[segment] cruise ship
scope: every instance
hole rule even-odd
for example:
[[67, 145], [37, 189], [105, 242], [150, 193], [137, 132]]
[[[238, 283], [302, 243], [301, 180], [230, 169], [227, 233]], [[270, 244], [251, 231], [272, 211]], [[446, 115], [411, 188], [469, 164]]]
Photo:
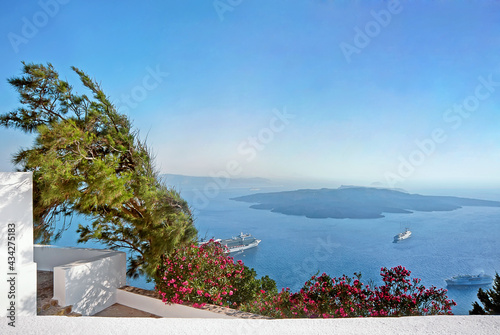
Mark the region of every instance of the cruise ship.
[[394, 236], [394, 240], [393, 243], [397, 243], [402, 240], [406, 239], [410, 237], [412, 233], [411, 232], [407, 227], [405, 230], [405, 231]]
[[245, 250], [250, 248], [257, 247], [261, 240], [258, 240], [249, 234], [240, 233], [238, 236], [227, 239], [222, 239], [218, 242], [227, 247], [230, 253]]
[[[258, 240], [249, 234], [240, 233], [238, 236], [227, 239], [216, 239], [213, 241], [218, 242], [222, 245], [227, 247], [229, 253], [237, 252], [255, 247], [257, 247], [261, 240]], [[209, 241], [204, 240], [200, 241], [200, 245], [207, 243]]]
[[483, 273], [482, 274], [476, 275], [460, 275], [454, 276], [445, 280], [448, 286], [461, 286], [482, 285], [487, 285], [491, 284], [492, 280], [492, 277]]

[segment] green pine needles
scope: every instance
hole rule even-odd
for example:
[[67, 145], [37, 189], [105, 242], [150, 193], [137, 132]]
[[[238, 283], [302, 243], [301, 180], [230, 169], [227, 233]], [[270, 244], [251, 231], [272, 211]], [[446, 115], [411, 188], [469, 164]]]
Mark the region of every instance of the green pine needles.
[[23, 62], [23, 76], [7, 79], [19, 94], [21, 107], [11, 112], [0, 116], [0, 125], [19, 129], [36, 135], [33, 147], [22, 149], [14, 155], [13, 160], [20, 170], [32, 172], [34, 181], [34, 239], [43, 244], [59, 237], [64, 228], [56, 229], [57, 224], [75, 213], [85, 215], [91, 224], [78, 227], [79, 242], [97, 240], [113, 249], [127, 249], [131, 251], [127, 275], [135, 277], [142, 273], [153, 279], [162, 254], [167, 254], [179, 246], [192, 242], [197, 234], [189, 206], [176, 191], [164, 185], [154, 167], [153, 158], [145, 143], [140, 141], [128, 118], [118, 112], [98, 84], [82, 71], [72, 67], [91, 94], [87, 96], [75, 93], [69, 83], [61, 79], [52, 65], [28, 64]]
[[482, 307], [476, 302], [473, 303], [473, 309], [469, 311], [469, 315], [500, 315], [500, 277], [497, 272], [495, 275], [493, 286], [491, 289], [485, 291], [480, 287], [478, 291], [477, 296], [479, 300], [483, 306]]

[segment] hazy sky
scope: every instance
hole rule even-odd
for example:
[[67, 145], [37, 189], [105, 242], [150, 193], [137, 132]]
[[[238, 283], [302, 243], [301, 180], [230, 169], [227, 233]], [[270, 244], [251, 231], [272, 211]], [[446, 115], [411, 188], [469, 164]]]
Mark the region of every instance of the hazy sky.
[[[500, 1], [426, 1], [254, 0], [112, 1], [42, 0], [38, 1], [2, 2], [1, 19], [0, 112], [5, 113], [18, 106], [18, 95], [6, 82], [7, 78], [20, 74], [22, 62], [51, 63], [72, 84], [78, 79], [69, 66], [77, 66], [101, 82], [104, 90], [134, 124], [152, 148], [161, 172], [191, 175], [218, 175], [327, 179], [347, 183], [369, 184], [375, 182], [398, 187], [422, 184], [459, 185], [500, 187]], [[33, 136], [2, 128], [0, 132], [0, 170], [12, 171], [11, 156], [19, 147], [32, 145]]]

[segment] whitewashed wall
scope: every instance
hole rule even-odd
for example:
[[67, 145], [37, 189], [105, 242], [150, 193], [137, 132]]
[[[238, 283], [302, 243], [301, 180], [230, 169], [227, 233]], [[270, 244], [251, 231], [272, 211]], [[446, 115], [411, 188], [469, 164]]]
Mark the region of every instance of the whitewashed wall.
[[63, 265], [100, 256], [106, 256], [111, 253], [115, 253], [117, 251], [104, 249], [81, 248], [73, 247], [63, 247], [48, 245], [37, 245], [34, 246], [34, 260], [37, 264], [38, 270], [47, 271], [53, 271], [54, 267]]
[[[0, 316], [6, 316], [11, 313], [6, 310], [11, 307], [11, 302], [14, 301], [16, 311], [15, 315], [36, 315], [36, 265], [33, 261], [33, 235], [32, 194], [32, 173], [0, 172], [0, 298]], [[15, 239], [9, 242], [15, 242], [15, 265], [13, 271], [8, 263], [8, 252], [9, 224], [15, 224]], [[15, 279], [14, 299], [9, 298], [11, 288], [7, 280], [11, 278]]]
[[230, 319], [234, 319], [235, 317], [228, 315], [209, 311], [177, 304], [165, 304], [161, 299], [150, 297], [119, 289], [117, 292], [117, 303], [162, 317], [169, 318], [209, 318]]
[[118, 288], [126, 285], [126, 253], [118, 251], [81, 248], [64, 248], [51, 246], [35, 245], [35, 260], [40, 270], [54, 271], [54, 299], [59, 300], [59, 305], [64, 306], [73, 305], [72, 310], [83, 315], [92, 315], [116, 303], [116, 293]]

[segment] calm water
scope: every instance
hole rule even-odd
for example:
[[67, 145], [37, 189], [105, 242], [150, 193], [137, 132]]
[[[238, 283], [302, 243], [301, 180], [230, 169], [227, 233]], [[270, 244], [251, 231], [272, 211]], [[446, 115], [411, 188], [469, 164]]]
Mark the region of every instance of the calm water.
[[[232, 256], [256, 270], [259, 276], [268, 275], [277, 282], [278, 288], [287, 287], [297, 291], [312, 274], [325, 272], [332, 276], [351, 275], [355, 272], [361, 272], [365, 281], [372, 279], [377, 285], [382, 283], [379, 274], [380, 268], [402, 265], [412, 271], [412, 277], [421, 278], [424, 286], [446, 287], [445, 279], [456, 274], [477, 273], [482, 271], [493, 276], [500, 268], [500, 208], [469, 207], [449, 212], [416, 212], [412, 214], [390, 214], [381, 219], [311, 219], [274, 213], [267, 211], [250, 209], [248, 203], [234, 201], [229, 198], [252, 193], [246, 189], [221, 190], [218, 196], [210, 200], [205, 208], [194, 208], [197, 227], [201, 236], [223, 238], [234, 236], [242, 232], [248, 232], [262, 241], [258, 247]], [[449, 289], [448, 296], [456, 301], [455, 314], [467, 314], [476, 298], [478, 286]], [[412, 237], [400, 243], [392, 243], [393, 236], [407, 226], [412, 230]], [[76, 245], [72, 227], [57, 244], [62, 245]], [[141, 279], [128, 281], [130, 285], [151, 289], [155, 286]], [[196, 204], [193, 193], [188, 190], [183, 190], [182, 196], [191, 203]], [[95, 247], [99, 244], [79, 245], [85, 247]]]

